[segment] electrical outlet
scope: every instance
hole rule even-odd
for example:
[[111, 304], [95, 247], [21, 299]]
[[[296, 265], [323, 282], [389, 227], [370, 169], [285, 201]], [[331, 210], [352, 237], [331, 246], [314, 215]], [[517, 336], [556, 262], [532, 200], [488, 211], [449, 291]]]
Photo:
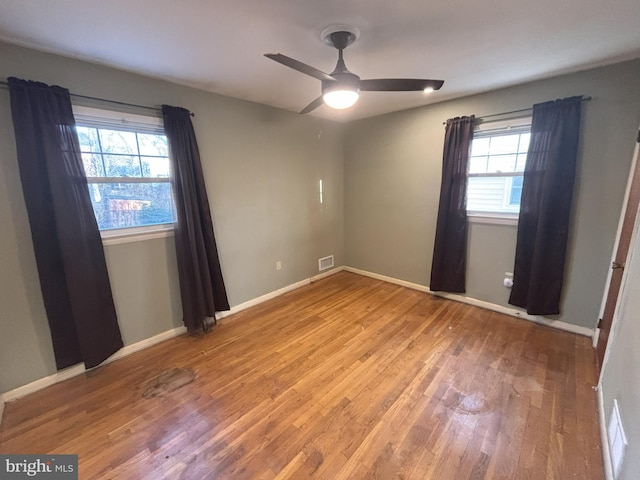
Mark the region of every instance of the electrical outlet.
[[276, 261], [276, 270], [281, 270], [282, 268], [282, 262], [280, 261]]

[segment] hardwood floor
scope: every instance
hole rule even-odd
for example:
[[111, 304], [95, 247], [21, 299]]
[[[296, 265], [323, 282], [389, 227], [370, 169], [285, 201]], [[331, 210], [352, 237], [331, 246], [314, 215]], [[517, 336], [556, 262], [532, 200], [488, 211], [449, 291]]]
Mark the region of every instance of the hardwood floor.
[[[6, 405], [0, 433], [1, 453], [78, 453], [80, 478], [87, 479], [418, 479], [458, 480], [467, 479], [603, 479], [596, 407], [594, 353], [589, 339], [343, 271], [223, 320], [206, 338], [178, 337]], [[196, 370], [196, 380], [162, 397], [142, 398], [149, 382], [162, 371], [176, 367]]]

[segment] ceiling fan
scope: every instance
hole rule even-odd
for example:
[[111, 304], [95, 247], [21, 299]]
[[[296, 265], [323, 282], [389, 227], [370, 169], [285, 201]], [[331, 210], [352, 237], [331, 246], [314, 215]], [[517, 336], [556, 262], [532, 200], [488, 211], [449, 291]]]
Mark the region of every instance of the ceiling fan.
[[342, 109], [351, 107], [358, 99], [360, 91], [423, 91], [428, 92], [440, 89], [445, 81], [441, 80], [391, 78], [381, 79], [363, 79], [348, 70], [343, 59], [343, 50], [356, 40], [356, 33], [344, 30], [339, 30], [327, 33], [323, 38], [326, 43], [338, 49], [339, 55], [336, 66], [332, 72], [328, 74], [304, 63], [279, 53], [275, 54], [264, 54], [269, 58], [288, 67], [315, 78], [322, 82], [322, 94], [303, 109], [299, 114], [306, 114], [319, 107], [323, 102], [334, 109]]

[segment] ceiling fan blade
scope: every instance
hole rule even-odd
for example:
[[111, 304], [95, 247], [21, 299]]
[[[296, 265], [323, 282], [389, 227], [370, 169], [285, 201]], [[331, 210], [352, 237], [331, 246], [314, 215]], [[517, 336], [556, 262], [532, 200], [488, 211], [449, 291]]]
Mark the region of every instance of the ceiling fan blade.
[[360, 80], [360, 91], [420, 91], [426, 88], [431, 88], [434, 90], [439, 90], [445, 81], [439, 80], [417, 79], [368, 79], [366, 80]]
[[298, 113], [303, 114], [305, 114], [310, 112], [314, 110], [323, 104], [323, 98], [324, 97], [320, 96], [313, 101], [308, 105], [301, 111]]
[[264, 54], [264, 56], [284, 65], [289, 67], [302, 73], [323, 81], [335, 81], [335, 79], [328, 74], [321, 71], [313, 67], [289, 57], [279, 53], [277, 54]]

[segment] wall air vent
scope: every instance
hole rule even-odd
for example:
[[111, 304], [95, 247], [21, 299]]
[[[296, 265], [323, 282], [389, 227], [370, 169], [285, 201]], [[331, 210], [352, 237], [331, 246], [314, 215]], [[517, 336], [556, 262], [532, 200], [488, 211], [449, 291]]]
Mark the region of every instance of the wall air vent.
[[319, 259], [318, 262], [319, 267], [319, 271], [327, 270], [328, 269], [334, 267], [334, 257], [335, 256], [331, 255]]
[[618, 402], [615, 398], [608, 429], [608, 439], [614, 480], [620, 477], [621, 468], [624, 458], [626, 448], [628, 444], [626, 436], [623, 427]]

